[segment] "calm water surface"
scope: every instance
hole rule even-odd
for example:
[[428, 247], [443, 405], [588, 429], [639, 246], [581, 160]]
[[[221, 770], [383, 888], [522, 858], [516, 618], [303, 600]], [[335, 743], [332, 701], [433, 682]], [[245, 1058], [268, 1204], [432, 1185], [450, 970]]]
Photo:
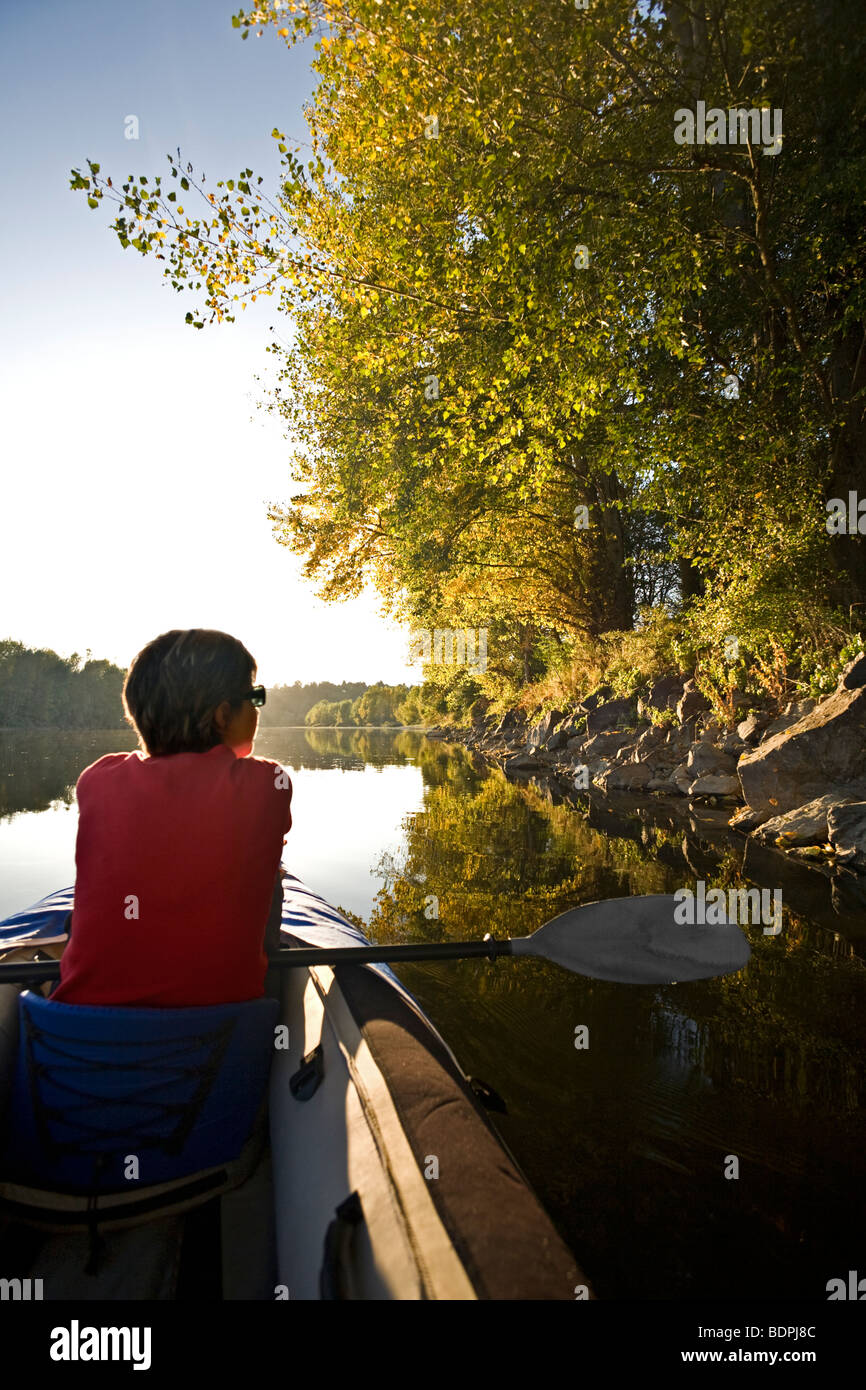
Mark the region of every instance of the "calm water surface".
[[[570, 796], [528, 783], [510, 783], [463, 752], [407, 732], [271, 729], [258, 734], [255, 754], [276, 759], [292, 770], [294, 823], [285, 854], [287, 866], [381, 941], [523, 935], [573, 904], [636, 893], [671, 892], [702, 877], [709, 885], [784, 888], [784, 929], [776, 939], [748, 927], [754, 955], [746, 970], [730, 978], [665, 987], [616, 985], [574, 977], [538, 961], [468, 961], [404, 967], [400, 971], [468, 1071], [494, 1087], [508, 1107], [492, 1119], [602, 1298], [826, 1298], [826, 1282], [864, 1265], [866, 1134], [861, 1106], [866, 1048], [866, 882], [850, 878], [834, 885], [819, 872], [750, 846], [712, 822], [690, 822], [664, 810]], [[75, 780], [102, 753], [136, 747], [132, 734], [110, 733], [0, 733], [0, 917], [74, 881]], [[589, 1027], [589, 1049], [574, 1049], [576, 1026]], [[739, 1159], [739, 1178], [725, 1178], [731, 1155]]]

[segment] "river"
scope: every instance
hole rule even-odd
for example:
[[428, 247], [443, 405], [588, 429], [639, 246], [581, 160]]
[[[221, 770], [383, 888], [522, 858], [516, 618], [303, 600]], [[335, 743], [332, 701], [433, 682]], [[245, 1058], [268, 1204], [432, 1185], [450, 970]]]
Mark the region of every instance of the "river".
[[[579, 978], [539, 961], [479, 960], [402, 967], [398, 973], [424, 1006], [468, 1073], [487, 1082], [506, 1103], [491, 1118], [602, 1299], [752, 1298], [826, 1299], [826, 1283], [864, 1265], [866, 1134], [861, 1103], [866, 1052], [866, 897], [862, 880], [835, 884], [804, 865], [785, 868], [783, 930], [777, 937], [747, 927], [754, 953], [746, 969], [733, 977], [661, 987], [620, 985]], [[568, 907], [602, 898], [672, 891], [702, 878], [714, 886], [779, 886], [781, 856], [770, 850], [744, 862], [742, 842], [711, 822], [701, 825], [655, 810], [510, 781], [462, 750], [409, 731], [262, 729], [254, 753], [278, 760], [292, 772], [294, 821], [283, 862], [378, 941], [524, 935]], [[106, 752], [135, 748], [132, 732], [0, 732], [0, 917], [74, 881], [75, 782], [82, 769]], [[588, 1028], [588, 1048], [574, 1046], [579, 1026]]]

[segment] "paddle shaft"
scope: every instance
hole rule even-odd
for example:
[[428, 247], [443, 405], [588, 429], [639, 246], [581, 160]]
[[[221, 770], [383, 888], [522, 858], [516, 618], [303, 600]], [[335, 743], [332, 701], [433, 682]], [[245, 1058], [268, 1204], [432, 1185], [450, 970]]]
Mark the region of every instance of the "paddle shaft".
[[[511, 940], [490, 939], [464, 942], [424, 943], [332, 948], [304, 947], [287, 949], [269, 958], [269, 966], [280, 968], [353, 963], [376, 963], [485, 957], [490, 959], [513, 954]], [[0, 965], [0, 983], [40, 983], [60, 978], [60, 964], [58, 960], [22, 962]]]

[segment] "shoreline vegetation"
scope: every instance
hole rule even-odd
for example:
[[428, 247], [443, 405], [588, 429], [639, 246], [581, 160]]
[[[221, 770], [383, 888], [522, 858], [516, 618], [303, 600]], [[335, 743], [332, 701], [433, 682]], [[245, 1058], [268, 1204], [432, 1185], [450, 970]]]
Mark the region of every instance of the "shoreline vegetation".
[[500, 767], [508, 778], [538, 777], [566, 782], [576, 791], [604, 795], [623, 793], [668, 804], [675, 800], [697, 813], [716, 812], [717, 827], [733, 830], [834, 876], [866, 875], [866, 653], [860, 638], [847, 649], [854, 654], [835, 674], [834, 689], [809, 696], [784, 680], [756, 692], [730, 685], [723, 692], [693, 672], [663, 672], [620, 693], [609, 683], [598, 686], [579, 701], [560, 701], [558, 708], [516, 704], [500, 710], [476, 702], [466, 719], [425, 729], [427, 737], [457, 741]]

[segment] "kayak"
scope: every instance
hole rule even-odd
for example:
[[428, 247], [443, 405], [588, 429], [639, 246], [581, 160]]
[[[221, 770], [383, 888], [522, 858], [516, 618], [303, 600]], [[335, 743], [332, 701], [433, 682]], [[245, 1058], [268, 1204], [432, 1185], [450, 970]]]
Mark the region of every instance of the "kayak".
[[[84, 1159], [69, 1143], [59, 1169], [70, 1181], [47, 1180], [37, 1124], [14, 1163], [16, 1087], [55, 1024], [125, 1013], [134, 1023], [88, 1064], [102, 1086], [123, 1073], [125, 1050], [148, 1046], [147, 1030], [190, 1013], [219, 1020], [220, 1010], [94, 1010], [54, 1002], [18, 984], [0, 983], [0, 1101], [8, 1147], [0, 1159], [0, 1232], [4, 1270], [45, 1299], [566, 1300], [592, 1295], [587, 1281], [488, 1117], [485, 1104], [503, 1106], [484, 1084], [470, 1079], [419, 1004], [386, 964], [341, 964], [272, 969], [265, 987], [274, 997], [230, 1008], [250, 1011], [254, 1026], [274, 1035], [263, 1076], [240, 1087], [219, 1112], [211, 1112], [195, 1048], [202, 1045], [202, 1026], [184, 1045], [205, 1121], [194, 1132], [192, 1170], [170, 1181], [155, 1158], [134, 1191], [85, 1198], [76, 1166]], [[285, 875], [280, 946], [330, 948], [369, 944], [363, 934], [296, 877]], [[0, 963], [60, 955], [74, 896], [69, 887], [0, 922]], [[187, 1110], [175, 1068], [158, 1098], [165, 1112]], [[227, 1157], [227, 1134], [233, 1123], [245, 1130], [239, 1158]], [[105, 1114], [125, 1100], [116, 1088], [104, 1100]], [[141, 1134], [121, 1147], [149, 1153]], [[255, 1086], [264, 1092], [257, 1112]]]

